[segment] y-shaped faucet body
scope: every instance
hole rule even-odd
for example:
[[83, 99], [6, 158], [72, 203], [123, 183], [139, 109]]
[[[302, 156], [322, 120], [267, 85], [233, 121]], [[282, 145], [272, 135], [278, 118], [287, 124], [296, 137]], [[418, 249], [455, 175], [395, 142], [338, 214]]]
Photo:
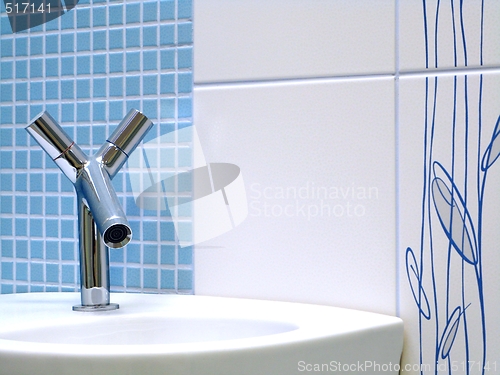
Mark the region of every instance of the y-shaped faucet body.
[[86, 311], [110, 310], [118, 308], [117, 304], [110, 304], [109, 257], [107, 248], [121, 248], [131, 240], [132, 232], [112, 184], [111, 180], [125, 163], [129, 156], [153, 125], [151, 121], [137, 110], [131, 110], [95, 155], [89, 158], [46, 111], [38, 115], [26, 129], [55, 162], [62, 171], [74, 185], [77, 194], [81, 289], [81, 305], [74, 306], [73, 310]]

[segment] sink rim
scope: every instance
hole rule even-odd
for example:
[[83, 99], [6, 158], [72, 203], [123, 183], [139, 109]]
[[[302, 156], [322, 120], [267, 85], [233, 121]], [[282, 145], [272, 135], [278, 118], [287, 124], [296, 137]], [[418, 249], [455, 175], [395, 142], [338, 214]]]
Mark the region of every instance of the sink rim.
[[[90, 323], [110, 317], [158, 316], [171, 317], [187, 314], [186, 318], [214, 316], [225, 319], [232, 317], [239, 313], [254, 320], [274, 321], [292, 325], [299, 328], [289, 331], [260, 336], [214, 341], [156, 344], [129, 344], [125, 345], [107, 344], [103, 345], [47, 343], [14, 340], [0, 338], [0, 353], [38, 354], [43, 355], [51, 354], [79, 356], [138, 356], [162, 354], [199, 353], [226, 351], [234, 351], [252, 348], [263, 348], [273, 346], [296, 345], [301, 342], [342, 336], [367, 329], [377, 329], [389, 325], [402, 325], [401, 319], [385, 315], [329, 306], [276, 301], [193, 295], [113, 293], [113, 301], [120, 304], [120, 310], [88, 313], [71, 311], [71, 306], [79, 301], [79, 293], [69, 292], [61, 293], [33, 293], [0, 295], [0, 334], [21, 328], [21, 322], [15, 326], [5, 327], [21, 318], [37, 318], [36, 324], [31, 326], [38, 326], [42, 323], [53, 325], [67, 319], [68, 324], [75, 321]], [[38, 307], [32, 311], [18, 311], [17, 317], [4, 316], [24, 304]], [[160, 310], [145, 313], [143, 304], [147, 303]], [[193, 306], [205, 303], [206, 307], [203, 311], [192, 311]], [[57, 314], [50, 316], [46, 315], [54, 306], [58, 306]], [[347, 320], [340, 323], [332, 318], [332, 314]], [[252, 306], [251, 314], [247, 309]], [[364, 319], [361, 324], [358, 319]]]

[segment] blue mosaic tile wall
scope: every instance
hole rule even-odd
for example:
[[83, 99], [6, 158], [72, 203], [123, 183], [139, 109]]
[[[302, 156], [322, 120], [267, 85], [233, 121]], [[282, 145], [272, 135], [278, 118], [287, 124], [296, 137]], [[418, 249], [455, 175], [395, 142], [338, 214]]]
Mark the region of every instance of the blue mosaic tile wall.
[[[27, 133], [24, 129], [30, 120], [43, 110], [47, 110], [85, 152], [90, 154], [97, 150], [130, 108], [139, 109], [155, 123], [145, 142], [191, 124], [192, 109], [192, 0], [115, 1], [81, 0], [76, 7], [56, 19], [24, 31], [13, 33], [3, 1], [0, 10], [0, 293], [11, 293], [45, 291], [75, 291], [79, 289], [78, 246], [75, 193], [72, 185]], [[121, 172], [112, 180], [135, 234], [131, 243], [122, 249], [111, 249], [110, 254], [112, 291], [128, 291], [193, 293], [192, 247], [180, 247], [171, 219], [166, 212], [142, 210], [136, 205], [126, 172]], [[172, 159], [164, 163], [174, 172], [186, 167], [185, 155], [189, 153], [190, 141], [173, 138], [171, 143], [158, 145], [162, 155], [167, 155]]]

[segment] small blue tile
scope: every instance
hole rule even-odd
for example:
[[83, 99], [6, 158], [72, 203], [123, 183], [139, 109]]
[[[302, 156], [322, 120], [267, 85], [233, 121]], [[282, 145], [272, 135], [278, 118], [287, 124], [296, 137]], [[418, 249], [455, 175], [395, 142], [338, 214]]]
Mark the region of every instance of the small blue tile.
[[33, 281], [43, 282], [44, 280], [43, 263], [33, 263], [32, 261], [31, 265], [30, 276], [30, 280]]
[[59, 82], [55, 81], [46, 81], [45, 85], [46, 89], [46, 99], [58, 99], [59, 97]]
[[43, 240], [31, 240], [30, 243], [30, 258], [44, 259], [44, 250], [43, 248], [44, 242]]
[[13, 40], [10, 39], [6, 39], [1, 41], [3, 42], [0, 44], [1, 56], [4, 57], [12, 57], [13, 55]]
[[62, 117], [61, 121], [64, 122], [74, 122], [74, 116], [75, 112], [74, 107], [74, 103], [62, 103]]
[[43, 45], [44, 38], [41, 36], [36, 36], [32, 37], [31, 36], [30, 45], [30, 55], [39, 55], [43, 54]]
[[11, 214], [13, 211], [12, 206], [13, 208], [13, 203], [12, 196], [0, 196], [0, 213], [9, 214]]
[[127, 267], [126, 271], [127, 273], [127, 279], [126, 284], [127, 282], [127, 287], [140, 287], [141, 285], [141, 279], [140, 275], [141, 273], [139, 268], [133, 268]]
[[18, 150], [20, 151], [15, 151], [15, 164], [16, 168], [26, 169], [28, 166], [28, 152], [25, 150]]
[[90, 120], [90, 103], [88, 102], [78, 102], [77, 105], [77, 121], [81, 123], [83, 122], [87, 124]]
[[157, 53], [156, 49], [151, 51], [144, 51], [143, 54], [143, 69], [146, 70], [156, 70], [157, 68]]
[[141, 62], [140, 56], [140, 52], [128, 52], [126, 55], [126, 68], [127, 72], [136, 71], [140, 71], [140, 60]]
[[147, 268], [143, 270], [144, 275], [143, 278], [144, 288], [157, 288], [158, 284], [158, 270], [156, 269], [147, 269]]
[[[30, 218], [29, 222], [30, 226], [30, 236], [33, 237], [42, 237], [43, 235], [43, 219], [34, 218]], [[43, 212], [39, 212], [40, 215]], [[41, 208], [40, 211], [42, 211]]]
[[0, 176], [0, 189], [2, 192], [11, 191], [12, 191], [12, 183], [13, 181], [11, 172], [7, 173], [1, 173]]
[[27, 56], [28, 52], [28, 45], [27, 40], [29, 39], [22, 37], [24, 38], [19, 38], [15, 40], [15, 53], [17, 57], [22, 56]]
[[[46, 259], [54, 260], [58, 260], [59, 258], [59, 241], [51, 241], [49, 240], [45, 242], [46, 246]], [[41, 241], [42, 243], [43, 244], [43, 241]], [[43, 250], [43, 245], [42, 247]]]
[[123, 248], [118, 250], [119, 249], [114, 250], [109, 253], [110, 261], [112, 263], [123, 263], [124, 261], [124, 250]]
[[77, 28], [81, 29], [82, 28], [86, 28], [90, 27], [90, 9], [88, 8], [78, 8], [77, 14], [76, 17], [77, 24]]
[[64, 99], [73, 99], [74, 97], [74, 81], [72, 80], [62, 80], [61, 83], [61, 98]]
[[126, 46], [127, 48], [134, 47], [140, 47], [140, 28], [127, 28], [126, 31]]
[[[49, 197], [45, 197], [45, 214], [50, 215], [59, 215], [59, 201], [57, 196], [47, 196]], [[56, 182], [58, 181], [56, 177]], [[55, 186], [57, 187], [57, 182]], [[47, 184], [47, 179], [46, 182]]]
[[28, 232], [28, 220], [25, 218], [16, 218], [15, 221], [15, 235], [24, 237], [27, 236]]
[[43, 214], [43, 202], [42, 197], [38, 196], [34, 196], [30, 197], [30, 211], [29, 213], [33, 215], [39, 215]]
[[30, 76], [31, 78], [38, 77], [42, 77], [43, 75], [43, 60], [39, 58], [35, 58], [37, 59], [30, 59]]
[[72, 238], [75, 236], [74, 229], [74, 220], [62, 219], [61, 220], [61, 234], [62, 238]]
[[27, 135], [28, 135], [25, 129], [21, 129], [17, 128], [19, 129], [15, 129], [15, 145], [18, 146], [25, 146], [29, 143], [27, 141], [28, 139]]
[[51, 237], [58, 238], [59, 236], [59, 224], [57, 219], [53, 219], [45, 218], [45, 225], [46, 229], [45, 232], [46, 237]]
[[123, 24], [123, 5], [110, 5], [108, 9], [109, 18], [109, 25], [118, 25]]
[[16, 174], [15, 185], [15, 191], [20, 192], [26, 192], [28, 191], [27, 184], [27, 175], [23, 174]]
[[172, 0], [164, 0], [160, 1], [160, 16], [161, 20], [174, 20], [175, 18], [175, 2]]
[[0, 220], [0, 233], [1, 235], [12, 236], [13, 232], [13, 230], [12, 219], [2, 218]]
[[188, 19], [192, 17], [192, 0], [178, 0], [178, 17], [179, 19], [186, 18]]
[[39, 173], [31, 173], [30, 176], [30, 191], [33, 192], [42, 192], [43, 190], [43, 174]]
[[64, 260], [75, 260], [75, 242], [67, 242], [63, 241], [62, 243], [61, 241], [61, 259]]
[[0, 151], [0, 168], [5, 169], [12, 169], [13, 165], [13, 156], [11, 151]]
[[192, 92], [193, 79], [192, 74], [191, 72], [188, 72], [184, 73], [179, 73], [178, 76], [178, 92], [181, 93], [188, 93]]
[[175, 43], [175, 29], [174, 25], [163, 25], [161, 26], [160, 27], [160, 45], [174, 45]]
[[56, 264], [50, 264], [50, 263], [45, 265], [46, 271], [46, 280], [44, 281], [51, 282], [59, 282], [59, 266]]
[[193, 23], [189, 22], [188, 23], [178, 24], [177, 29], [178, 34], [177, 38], [178, 40], [178, 44], [190, 44], [193, 42], [192, 31], [192, 24]]
[[47, 35], [45, 38], [45, 50], [46, 54], [57, 53], [59, 52], [59, 35], [57, 34], [50, 34], [52, 35]]
[[100, 54], [98, 55], [94, 55], [93, 58], [93, 70], [94, 74], [97, 74], [106, 73], [106, 68], [107, 64], [106, 59], [106, 55], [104, 54]]
[[179, 48], [178, 51], [178, 68], [182, 69], [183, 68], [191, 68], [192, 66], [192, 47], [185, 47], [183, 48]]
[[19, 101], [23, 101], [28, 100], [28, 86], [26, 82], [22, 82], [20, 83], [16, 83], [16, 100]]
[[161, 245], [161, 264], [171, 264], [171, 265], [175, 264], [175, 246], [173, 245]]
[[111, 266], [110, 267], [110, 282], [112, 286], [124, 286], [124, 271], [123, 267]]
[[13, 266], [13, 262], [3, 262], [2, 260], [1, 265], [1, 269], [0, 273], [2, 281], [3, 280], [13, 280], [13, 271], [14, 267]]
[[49, 77], [55, 77], [59, 76], [59, 62], [58, 58], [47, 58], [46, 61], [46, 76]]
[[16, 293], [20, 293], [24, 292], [25, 293], [30, 292], [33, 293], [44, 292], [44, 287], [41, 285], [30, 285], [29, 288], [29, 292], [28, 290], [27, 286], [20, 285], [15, 287], [19, 290], [16, 290]]
[[75, 213], [75, 208], [74, 197], [61, 196], [61, 214], [64, 215], [74, 215]]
[[117, 29], [113, 30], [109, 30], [109, 48], [112, 49], [119, 49], [123, 48], [123, 30], [121, 29]]
[[175, 77], [176, 77], [174, 73], [169, 73], [165, 74], [162, 74], [160, 80], [160, 93], [163, 94], [171, 94], [175, 93]]
[[30, 150], [30, 168], [37, 169], [42, 168], [43, 166], [43, 151], [41, 150]]
[[26, 60], [22, 60], [20, 61], [16, 61], [15, 65], [16, 67], [16, 78], [28, 78], [28, 69], [27, 67], [28, 65]]
[[16, 240], [15, 247], [15, 254], [17, 258], [21, 258], [26, 259], [28, 258], [28, 241], [26, 240]]
[[13, 78], [13, 62], [7, 61], [5, 62], [0, 62], [0, 79], [9, 79]]
[[26, 124], [28, 121], [27, 115], [28, 113], [28, 106], [26, 105], [17, 105], [15, 109], [16, 117], [16, 124]]
[[43, 100], [43, 82], [31, 82], [30, 85], [30, 100]]
[[112, 77], [110, 78], [109, 79], [109, 87], [110, 85], [109, 94], [111, 96], [118, 96], [120, 97], [124, 95], [123, 84], [123, 77]]
[[71, 33], [69, 34], [62, 34], [61, 37], [61, 52], [74, 52], [75, 48], [74, 47], [74, 42], [75, 36], [74, 38], [75, 33]]
[[45, 191], [48, 192], [57, 192], [59, 189], [59, 184], [58, 184], [60, 173], [46, 173], [45, 176]]
[[105, 121], [106, 119], [106, 102], [93, 102], [92, 107], [93, 105], [93, 120], [96, 121]]
[[109, 104], [109, 119], [112, 120], [121, 120], [123, 115], [123, 102], [121, 101], [110, 101]]
[[160, 52], [160, 65], [161, 69], [175, 69], [175, 50], [171, 49], [165, 50], [165, 49]]
[[178, 99], [178, 114], [179, 118], [187, 118], [192, 117], [192, 99], [189, 97], [183, 98], [185, 97], [182, 97]]
[[157, 75], [148, 75], [142, 77], [143, 81], [143, 95], [153, 95], [157, 94]]
[[77, 74], [79, 75], [90, 74], [90, 58], [89, 54], [84, 56], [78, 56], [77, 59]]
[[92, 128], [92, 140], [94, 144], [100, 144], [104, 142], [105, 142], [107, 133], [106, 131], [106, 127], [104, 126], [98, 126], [94, 125]]
[[193, 287], [193, 275], [191, 270], [186, 270], [180, 269], [182, 270], [178, 270], [178, 289], [192, 289]]
[[109, 70], [111, 73], [116, 72], [123, 72], [123, 57], [124, 59], [123, 53], [113, 53], [109, 55]]
[[174, 98], [169, 98], [165, 99], [161, 99], [160, 102], [160, 113], [162, 118], [174, 118], [175, 116], [175, 107], [176, 107]]
[[17, 262], [16, 265], [16, 280], [23, 281], [27, 281], [28, 279], [28, 264], [25, 262]]
[[16, 196], [15, 203], [16, 207], [15, 208], [15, 212], [19, 214], [27, 214], [28, 212], [28, 200], [26, 196]]
[[98, 31], [94, 31], [93, 36], [93, 51], [100, 50], [105, 50], [108, 38], [106, 34], [106, 30], [100, 30]]
[[61, 73], [63, 76], [66, 75], [74, 75], [74, 62], [75, 60], [73, 56], [66, 56], [61, 58]]
[[13, 101], [13, 84], [9, 84], [11, 83], [7, 84], [0, 84], [0, 97], [3, 103], [4, 102], [9, 102]]
[[143, 112], [148, 118], [153, 119], [158, 117], [157, 112], [158, 114], [158, 101], [155, 97], [155, 99], [144, 99], [143, 102]]
[[93, 82], [93, 96], [96, 97], [106, 97], [106, 79], [104, 78], [94, 78], [92, 82]]
[[147, 2], [143, 3], [143, 20], [144, 22], [157, 21], [158, 17], [158, 11], [157, 7], [158, 3], [157, 1], [150, 1], [152, 2]]
[[62, 283], [74, 283], [75, 281], [75, 266], [73, 265], [69, 265], [63, 264], [62, 266], [61, 279]]
[[136, 23], [140, 22], [140, 3], [131, 3], [126, 5], [126, 22], [127, 24]]
[[143, 263], [146, 264], [157, 264], [158, 262], [158, 246], [156, 245], [149, 245], [145, 244], [144, 246], [143, 255]]
[[90, 98], [90, 80], [88, 79], [83, 79], [81, 80], [77, 80], [77, 97], [78, 99], [85, 98]]
[[140, 95], [140, 77], [136, 76], [132, 76], [130, 77], [126, 77], [126, 94], [127, 96], [134, 95]]
[[104, 7], [94, 7], [93, 10], [93, 26], [106, 26], [107, 22], [106, 17], [106, 10], [108, 10]]
[[0, 255], [3, 257], [13, 257], [14, 251], [13, 252], [14, 246], [13, 240], [7, 239], [2, 239], [0, 242]]
[[[73, 29], [75, 26], [74, 18], [75, 12], [68, 12], [61, 16], [61, 29], [65, 30], [66, 29]], [[68, 3], [67, 1], [66, 4]]]
[[127, 262], [130, 263], [140, 263], [141, 259], [140, 255], [141, 253], [139, 244], [129, 244], [126, 248], [127, 258]]
[[162, 269], [161, 272], [160, 287], [163, 289], [175, 289], [175, 274], [174, 270], [166, 270]]
[[12, 139], [13, 129], [4, 128], [0, 128], [0, 146], [12, 146]]
[[143, 46], [156, 46], [158, 45], [157, 40], [157, 35], [158, 27], [156, 26], [144, 26], [143, 29]]
[[160, 240], [163, 241], [175, 241], [175, 228], [173, 223], [171, 222], [164, 221], [160, 222]]
[[77, 35], [77, 51], [90, 51], [90, 32], [78, 32]]

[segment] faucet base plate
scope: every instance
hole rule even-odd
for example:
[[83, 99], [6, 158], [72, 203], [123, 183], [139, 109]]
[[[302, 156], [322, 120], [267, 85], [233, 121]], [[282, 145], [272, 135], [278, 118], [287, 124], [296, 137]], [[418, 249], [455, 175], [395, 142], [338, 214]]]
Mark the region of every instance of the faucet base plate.
[[109, 303], [111, 304], [99, 305], [77, 305], [73, 306], [73, 311], [89, 312], [108, 311], [119, 309], [119, 304], [113, 303]]

